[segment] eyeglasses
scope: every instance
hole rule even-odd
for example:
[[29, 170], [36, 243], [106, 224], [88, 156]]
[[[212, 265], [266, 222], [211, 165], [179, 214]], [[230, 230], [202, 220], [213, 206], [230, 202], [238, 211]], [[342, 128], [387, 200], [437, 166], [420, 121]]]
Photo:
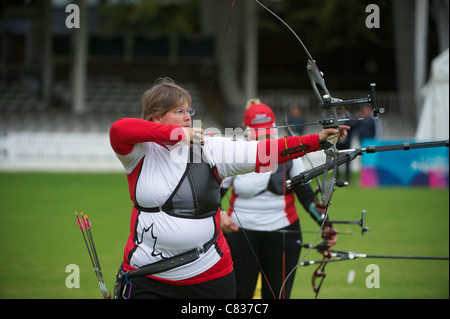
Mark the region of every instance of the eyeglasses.
[[179, 109], [175, 111], [171, 111], [173, 112], [177, 115], [183, 116], [187, 113], [188, 114], [192, 117], [194, 114], [195, 116], [195, 110], [194, 108], [190, 108], [186, 110], [184, 109]]

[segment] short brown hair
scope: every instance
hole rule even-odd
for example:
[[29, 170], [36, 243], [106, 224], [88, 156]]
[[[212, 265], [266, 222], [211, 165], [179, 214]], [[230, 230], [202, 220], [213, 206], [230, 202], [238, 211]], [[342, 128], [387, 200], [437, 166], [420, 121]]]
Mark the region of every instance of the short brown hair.
[[171, 79], [166, 77], [157, 79], [152, 87], [145, 92], [142, 97], [142, 104], [143, 106], [142, 119], [151, 121], [154, 116], [162, 116], [172, 109], [186, 102], [191, 106], [192, 100], [188, 91], [179, 85], [178, 85]]

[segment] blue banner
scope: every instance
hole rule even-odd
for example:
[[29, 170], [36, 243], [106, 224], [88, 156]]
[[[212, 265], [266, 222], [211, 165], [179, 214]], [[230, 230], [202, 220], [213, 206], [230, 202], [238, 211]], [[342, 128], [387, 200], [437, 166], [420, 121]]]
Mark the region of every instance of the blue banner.
[[[444, 188], [449, 186], [449, 150], [446, 146], [433, 148], [415, 149], [406, 151], [400, 150], [396, 151], [378, 152], [371, 154], [365, 154], [362, 156], [361, 185], [365, 187], [372, 187], [392, 185], [403, 186], [429, 186], [435, 188]], [[362, 142], [362, 148], [371, 145], [376, 146], [402, 144], [406, 142], [414, 143], [418, 141], [410, 140], [388, 140], [364, 139]]]

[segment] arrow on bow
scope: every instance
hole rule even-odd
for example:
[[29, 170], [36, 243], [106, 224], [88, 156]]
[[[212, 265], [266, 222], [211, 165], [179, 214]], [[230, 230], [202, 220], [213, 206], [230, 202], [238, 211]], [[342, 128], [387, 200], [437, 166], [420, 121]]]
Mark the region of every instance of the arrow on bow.
[[[307, 266], [312, 265], [319, 264], [313, 274], [312, 279], [312, 283], [313, 289], [315, 293], [315, 298], [317, 298], [324, 279], [327, 276], [324, 270], [327, 263], [332, 262], [351, 260], [358, 258], [388, 259], [398, 259], [421, 260], [449, 260], [449, 257], [433, 256], [425, 256], [403, 255], [386, 255], [364, 254], [347, 251], [338, 250], [330, 249], [324, 249], [323, 245], [320, 244], [315, 246], [308, 244], [299, 244], [303, 247], [311, 249], [316, 249], [319, 253], [323, 254], [323, 259], [317, 260], [306, 261], [299, 263], [299, 266]], [[320, 277], [320, 282], [316, 285], [316, 280]]]
[[[348, 260], [353, 260], [357, 258], [367, 258], [390, 259], [402, 259], [425, 260], [449, 260], [449, 256], [425, 256], [403, 255], [386, 255], [364, 254], [349, 251], [345, 251], [337, 250], [330, 249], [330, 257], [334, 257], [326, 260], [308, 261], [302, 262], [299, 266], [306, 266], [313, 265], [318, 263], [327, 262], [332, 262]], [[301, 244], [302, 247], [315, 249], [319, 250], [323, 249], [318, 245], [314, 246], [307, 244]]]

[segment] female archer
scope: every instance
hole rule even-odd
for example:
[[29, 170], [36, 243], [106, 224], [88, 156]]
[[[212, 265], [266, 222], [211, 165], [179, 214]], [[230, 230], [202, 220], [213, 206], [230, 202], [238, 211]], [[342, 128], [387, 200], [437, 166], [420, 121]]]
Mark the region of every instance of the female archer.
[[[285, 282], [286, 276], [296, 267], [301, 250], [302, 235], [300, 227], [299, 216], [295, 203], [296, 197], [317, 224], [322, 227], [323, 219], [315, 203], [315, 196], [309, 184], [300, 185], [291, 190], [284, 185], [286, 180], [301, 173], [304, 169], [302, 158], [297, 158], [291, 161], [279, 164], [276, 170], [266, 173], [249, 173], [227, 178], [222, 182], [225, 189], [232, 187], [232, 195], [230, 201], [230, 206], [227, 213], [222, 215], [222, 229], [225, 234], [231, 251], [236, 279], [237, 287], [236, 298], [241, 299], [249, 299], [253, 297], [259, 273], [262, 267], [265, 276], [262, 282], [261, 297], [265, 299], [278, 297], [280, 290], [282, 298], [289, 298], [295, 273]], [[243, 125], [249, 133], [249, 139], [261, 141], [272, 137], [274, 133], [275, 119], [274, 113], [268, 105], [261, 103], [258, 98], [247, 102]], [[336, 231], [328, 224], [322, 231], [335, 234], [327, 244], [332, 246], [337, 239]], [[253, 250], [257, 258], [252, 258]]]
[[186, 90], [169, 79], [158, 79], [153, 86], [144, 93], [142, 119], [132, 118], [123, 118], [114, 123], [110, 130], [110, 140], [112, 148], [123, 165], [127, 176], [130, 198], [133, 204], [130, 222], [130, 233], [124, 251], [122, 266], [119, 274], [126, 286], [117, 290], [120, 296], [134, 298], [235, 298], [235, 280], [230, 250], [220, 228], [220, 180], [226, 177], [253, 172], [268, 172], [279, 164], [298, 157], [305, 153], [296, 153], [288, 158], [279, 154], [285, 149], [304, 144], [305, 152], [320, 151], [320, 142], [325, 140], [331, 135], [340, 134], [341, 138], [345, 137], [347, 128], [325, 129], [315, 135], [259, 141], [235, 141], [222, 137], [204, 137], [202, 128], [191, 128], [191, 117], [194, 113], [191, 104], [191, 96]]

